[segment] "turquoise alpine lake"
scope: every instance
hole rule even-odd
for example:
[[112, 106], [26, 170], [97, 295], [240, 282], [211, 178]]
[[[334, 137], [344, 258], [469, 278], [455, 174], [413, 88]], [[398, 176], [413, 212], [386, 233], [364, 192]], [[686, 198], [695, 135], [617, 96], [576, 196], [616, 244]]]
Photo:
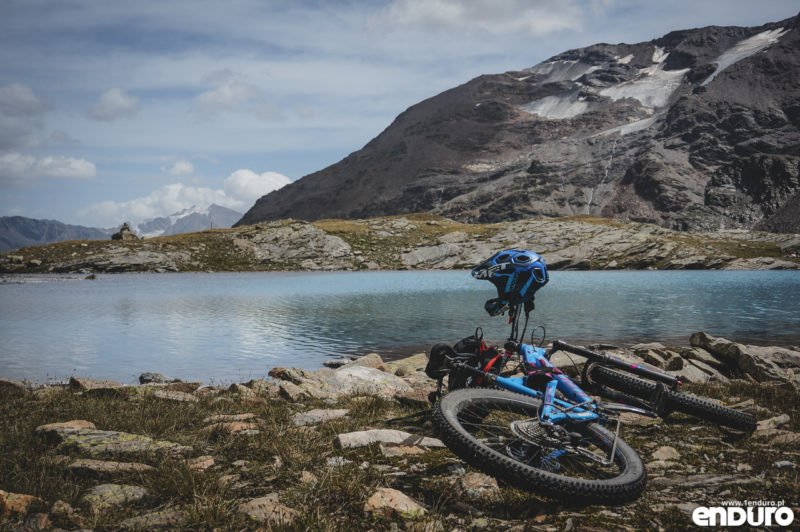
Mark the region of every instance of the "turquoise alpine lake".
[[[138, 375], [146, 370], [184, 379], [220, 384], [263, 378], [275, 365], [316, 369], [334, 356], [375, 352], [389, 357], [423, 351], [438, 342], [452, 343], [482, 327], [488, 341], [501, 344], [509, 332], [506, 316], [491, 318], [483, 311], [484, 300], [497, 296], [491, 283], [473, 280], [468, 271], [385, 271], [377, 272], [158, 274], [98, 275], [96, 281], [74, 276], [5, 276], [0, 285], [0, 379], [62, 380], [71, 376], [113, 379], [136, 384]], [[800, 344], [800, 272], [744, 271], [597, 271], [589, 272], [552, 272], [550, 282], [538, 293], [528, 329], [539, 338], [545, 329], [548, 341], [558, 338], [577, 343], [626, 345], [655, 341], [687, 346], [690, 334], [699, 330], [744, 343], [787, 345]]]

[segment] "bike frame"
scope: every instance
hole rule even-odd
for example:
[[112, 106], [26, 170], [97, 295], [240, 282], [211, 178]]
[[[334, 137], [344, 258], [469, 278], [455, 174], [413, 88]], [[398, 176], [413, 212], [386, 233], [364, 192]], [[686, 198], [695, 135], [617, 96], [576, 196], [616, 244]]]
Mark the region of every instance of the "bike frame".
[[[526, 385], [531, 372], [527, 375], [518, 377], [497, 377], [495, 383], [502, 387], [518, 393], [542, 399], [543, 403], [539, 415], [541, 421], [557, 423], [569, 420], [579, 422], [597, 420], [601, 416], [594, 411], [596, 407], [592, 398], [577, 386], [568, 376], [563, 373], [547, 359], [547, 350], [522, 343], [520, 350], [524, 368], [547, 369], [551, 378], [546, 385], [543, 393]], [[568, 402], [555, 397], [555, 391], [560, 391], [568, 400]]]
[[[492, 374], [472, 367], [465, 364], [458, 364], [464, 369], [483, 377], [501, 387], [520, 394], [540, 399], [543, 403], [539, 415], [541, 422], [559, 423], [569, 420], [577, 422], [594, 421], [601, 421], [601, 415], [594, 411], [596, 406], [592, 398], [577, 386], [568, 376], [564, 374], [548, 360], [546, 349], [525, 344], [521, 344], [519, 350], [523, 363], [523, 368], [535, 368], [548, 370], [552, 378], [547, 382], [544, 393], [527, 385], [528, 377], [535, 371], [530, 371], [527, 375], [516, 377], [504, 377]], [[568, 401], [554, 397], [557, 390], [565, 396]], [[510, 356], [511, 352], [507, 351], [503, 356]]]
[[[509, 357], [513, 354], [511, 350], [519, 352], [525, 375], [516, 377], [503, 377], [463, 364], [458, 365], [464, 369], [482, 377], [505, 389], [542, 400], [542, 406], [539, 413], [540, 421], [549, 423], [598, 421], [603, 424], [608, 417], [599, 413], [596, 402], [571, 379], [550, 362], [549, 358], [555, 351], [566, 351], [587, 358], [587, 365], [594, 363], [615, 368], [674, 387], [681, 385], [680, 378], [666, 374], [613, 357], [575, 346], [556, 340], [551, 350], [526, 344], [511, 344], [511, 349], [507, 346], [505, 352], [502, 356]], [[655, 417], [655, 413], [649, 409], [621, 404], [605, 405], [616, 411], [628, 411]], [[545, 373], [548, 379], [543, 392], [529, 386], [529, 380], [532, 376]], [[556, 391], [560, 391], [567, 401], [555, 397]], [[639, 405], [643, 402], [635, 400], [631, 401]]]

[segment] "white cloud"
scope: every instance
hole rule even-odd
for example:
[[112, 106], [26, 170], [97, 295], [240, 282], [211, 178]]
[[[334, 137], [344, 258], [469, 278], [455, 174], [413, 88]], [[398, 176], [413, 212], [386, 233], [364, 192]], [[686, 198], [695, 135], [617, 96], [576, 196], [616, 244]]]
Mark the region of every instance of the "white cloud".
[[36, 95], [30, 87], [18, 83], [0, 87], [0, 150], [38, 147], [40, 142], [36, 135], [37, 131], [41, 129], [42, 125], [41, 117], [47, 106]]
[[230, 79], [217, 88], [202, 93], [195, 98], [194, 107], [195, 111], [200, 115], [208, 117], [213, 116], [220, 112], [238, 110], [243, 104], [259, 99], [261, 92], [257, 87], [241, 81]]
[[100, 121], [112, 121], [120, 117], [127, 116], [134, 116], [138, 110], [140, 102], [138, 97], [129, 94], [120, 88], [112, 88], [102, 93], [99, 99], [89, 112], [89, 115], [92, 119]]
[[564, 30], [580, 30], [583, 11], [573, 0], [395, 0], [374, 19], [372, 23], [415, 27], [426, 29], [444, 29], [465, 32], [484, 31], [498, 35], [517, 33], [537, 37]]
[[164, 186], [143, 197], [124, 202], [117, 202], [109, 200], [93, 204], [79, 211], [78, 215], [93, 225], [111, 226], [126, 221], [136, 223], [152, 218], [166, 216], [194, 206], [205, 206], [216, 204], [242, 212], [250, 208], [259, 197], [290, 182], [287, 177], [275, 172], [267, 172], [259, 174], [247, 169], [234, 171], [224, 182], [224, 190], [190, 186], [180, 183], [176, 183]]
[[0, 184], [4, 187], [16, 187], [30, 185], [40, 178], [69, 179], [86, 179], [93, 178], [96, 174], [96, 168], [94, 164], [86, 160], [69, 157], [54, 157], [48, 156], [39, 158], [29, 155], [13, 152], [0, 154]]
[[18, 83], [0, 87], [0, 114], [7, 116], [39, 116], [45, 109], [45, 104], [38, 98], [30, 87]]
[[167, 171], [170, 175], [179, 176], [191, 175], [195, 172], [195, 168], [193, 164], [186, 160], [181, 159], [174, 162], [173, 166]]
[[279, 173], [273, 172], [266, 172], [259, 174], [247, 169], [241, 169], [232, 173], [229, 177], [225, 179], [224, 186], [225, 192], [228, 197], [237, 201], [248, 208], [259, 198], [268, 193], [278, 189], [292, 181], [289, 178]]

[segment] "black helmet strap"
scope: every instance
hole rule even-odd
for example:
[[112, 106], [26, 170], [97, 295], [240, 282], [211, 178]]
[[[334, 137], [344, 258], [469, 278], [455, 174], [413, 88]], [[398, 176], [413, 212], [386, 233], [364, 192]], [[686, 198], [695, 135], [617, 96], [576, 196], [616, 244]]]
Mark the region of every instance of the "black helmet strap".
[[[509, 322], [511, 325], [511, 332], [509, 340], [516, 342], [523, 341], [528, 325], [530, 312], [535, 308], [534, 299], [533, 296], [530, 300], [526, 300], [523, 304], [517, 304], [512, 306], [509, 310]], [[519, 329], [518, 329], [520, 314], [520, 307], [523, 307], [525, 318], [524, 327], [523, 325], [522, 333], [518, 335]]]

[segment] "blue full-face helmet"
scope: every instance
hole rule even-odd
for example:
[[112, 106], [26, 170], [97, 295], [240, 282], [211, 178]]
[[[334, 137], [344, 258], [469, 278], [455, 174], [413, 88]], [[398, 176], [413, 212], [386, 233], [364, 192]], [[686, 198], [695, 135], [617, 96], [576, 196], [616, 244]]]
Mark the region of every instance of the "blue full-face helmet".
[[497, 289], [498, 297], [487, 301], [484, 308], [491, 316], [495, 316], [521, 304], [532, 307], [535, 292], [546, 284], [549, 279], [545, 263], [540, 255], [526, 250], [510, 249], [495, 254], [481, 264], [472, 269], [472, 276], [477, 279], [488, 280], [494, 284]]

